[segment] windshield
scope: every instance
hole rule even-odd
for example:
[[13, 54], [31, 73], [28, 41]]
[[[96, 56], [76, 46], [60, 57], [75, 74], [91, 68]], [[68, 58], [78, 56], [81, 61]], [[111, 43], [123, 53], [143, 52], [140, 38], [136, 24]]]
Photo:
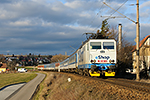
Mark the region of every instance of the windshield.
[[90, 44], [90, 48], [93, 49], [101, 49], [101, 42], [91, 42]]
[[114, 49], [114, 42], [104, 42], [103, 45], [103, 49]]

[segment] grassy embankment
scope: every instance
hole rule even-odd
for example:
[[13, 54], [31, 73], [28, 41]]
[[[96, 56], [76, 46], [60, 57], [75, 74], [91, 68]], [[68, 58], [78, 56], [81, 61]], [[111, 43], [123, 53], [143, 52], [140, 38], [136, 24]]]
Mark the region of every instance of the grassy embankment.
[[44, 88], [45, 83], [44, 85], [44, 83], [46, 78], [47, 80], [48, 78], [46, 77], [50, 75], [46, 72], [39, 71], [41, 72], [39, 73], [42, 73], [46, 75], [45, 79], [44, 80], [40, 83], [39, 89], [32, 99], [33, 100], [40, 100], [40, 97], [38, 96], [41, 96], [41, 93]]
[[[40, 88], [37, 94], [36, 95], [32, 100], [150, 100], [150, 95], [149, 93], [141, 92], [133, 89], [127, 88], [129, 87], [120, 86], [116, 84], [111, 84], [111, 80], [110, 83], [102, 80], [97, 79], [97, 81], [95, 78], [85, 77], [79, 75], [67, 73], [65, 73], [59, 72], [61, 73], [55, 72], [43, 72], [47, 75], [44, 81], [40, 84]], [[71, 78], [71, 80], [69, 83], [68, 78]]]
[[25, 82], [28, 82], [37, 76], [37, 74], [35, 73], [10, 73], [8, 74], [0, 74], [0, 88], [1, 88], [8, 85], [13, 84]]

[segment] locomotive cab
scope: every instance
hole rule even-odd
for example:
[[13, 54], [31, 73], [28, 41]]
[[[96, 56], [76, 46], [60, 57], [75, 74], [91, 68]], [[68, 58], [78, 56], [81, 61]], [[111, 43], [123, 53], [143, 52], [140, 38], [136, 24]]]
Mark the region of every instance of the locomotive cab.
[[89, 53], [90, 57], [89, 58], [91, 67], [89, 72], [91, 76], [115, 76], [115, 72], [114, 70], [116, 67], [116, 41], [112, 39], [108, 40], [110, 39], [103, 39], [98, 41], [96, 40], [91, 40], [89, 44]]

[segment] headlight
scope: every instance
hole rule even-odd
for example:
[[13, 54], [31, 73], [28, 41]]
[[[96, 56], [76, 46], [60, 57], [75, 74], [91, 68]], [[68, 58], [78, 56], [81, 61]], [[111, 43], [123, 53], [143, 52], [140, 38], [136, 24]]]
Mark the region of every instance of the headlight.
[[108, 61], [111, 63], [111, 60]]
[[92, 60], [90, 61], [95, 63], [96, 61], [97, 60]]
[[114, 63], [116, 61], [114, 60], [109, 60], [110, 63]]

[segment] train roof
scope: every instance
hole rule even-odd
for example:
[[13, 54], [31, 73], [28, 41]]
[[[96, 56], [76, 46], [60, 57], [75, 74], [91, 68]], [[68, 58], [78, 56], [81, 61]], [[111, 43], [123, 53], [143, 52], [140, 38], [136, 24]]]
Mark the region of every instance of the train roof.
[[116, 40], [114, 39], [89, 39], [85, 41], [84, 41], [80, 47], [78, 48], [81, 49], [82, 47], [82, 46], [91, 40]]
[[116, 40], [114, 39], [109, 39], [111, 38], [107, 39], [105, 38], [103, 39], [89, 39], [83, 42], [81, 46], [72, 54], [68, 57], [68, 58], [75, 54], [78, 50], [79, 49], [81, 49], [83, 45], [84, 45], [91, 40]]

